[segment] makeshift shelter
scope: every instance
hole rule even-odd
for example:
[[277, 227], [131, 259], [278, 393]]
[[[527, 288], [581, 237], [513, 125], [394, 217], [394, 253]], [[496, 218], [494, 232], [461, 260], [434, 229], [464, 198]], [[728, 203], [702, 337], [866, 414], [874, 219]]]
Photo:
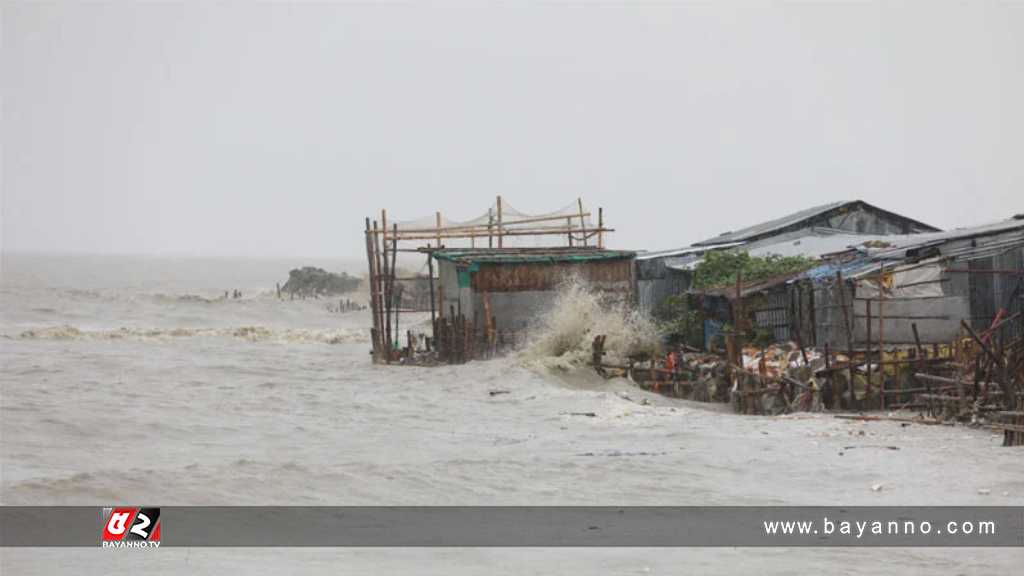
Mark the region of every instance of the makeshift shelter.
[[[867, 345], [873, 341], [879, 344], [949, 343], [959, 335], [962, 320], [975, 329], [985, 329], [998, 319], [1020, 313], [1024, 301], [1024, 215], [1012, 219], [987, 225], [935, 233], [890, 237], [882, 241], [866, 242], [835, 255], [794, 282], [791, 291], [801, 291], [806, 314], [796, 321], [806, 341], [839, 348]], [[1021, 332], [1020, 322], [1007, 326], [1008, 334], [1014, 336]]]
[[825, 254], [844, 250], [849, 246], [890, 235], [910, 235], [925, 232], [937, 232], [937, 228], [910, 218], [890, 212], [859, 200], [831, 203], [803, 210], [759, 224], [723, 234], [680, 249], [644, 253], [637, 255], [637, 305], [640, 310], [650, 315], [658, 315], [669, 296], [683, 293], [690, 289], [693, 269], [709, 250], [743, 250], [757, 257], [772, 254], [818, 258]]
[[441, 316], [462, 316], [471, 324], [476, 340], [486, 340], [488, 331], [496, 332], [493, 336], [503, 341], [520, 338], [554, 302], [559, 286], [566, 282], [579, 280], [608, 299], [623, 302], [631, 302], [633, 291], [633, 252], [601, 249], [594, 247], [507, 249], [444, 249], [432, 251], [438, 270], [438, 289]]

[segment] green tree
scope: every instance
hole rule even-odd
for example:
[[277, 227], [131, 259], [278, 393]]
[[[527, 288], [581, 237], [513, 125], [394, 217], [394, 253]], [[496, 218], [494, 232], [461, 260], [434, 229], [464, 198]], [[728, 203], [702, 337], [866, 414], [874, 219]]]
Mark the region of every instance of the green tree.
[[782, 275], [802, 272], [812, 267], [818, 262], [814, 259], [802, 256], [787, 256], [771, 255], [763, 257], [751, 256], [745, 252], [712, 251], [705, 254], [702, 261], [695, 267], [693, 279], [693, 288], [697, 290], [734, 284], [738, 273], [742, 273], [743, 282], [752, 282]]

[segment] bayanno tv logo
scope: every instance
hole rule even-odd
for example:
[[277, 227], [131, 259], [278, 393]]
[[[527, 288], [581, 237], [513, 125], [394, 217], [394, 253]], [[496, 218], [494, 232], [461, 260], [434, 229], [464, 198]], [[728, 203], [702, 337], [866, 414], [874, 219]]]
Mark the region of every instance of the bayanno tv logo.
[[160, 507], [111, 507], [103, 509], [103, 522], [101, 546], [107, 548], [159, 548], [161, 541]]

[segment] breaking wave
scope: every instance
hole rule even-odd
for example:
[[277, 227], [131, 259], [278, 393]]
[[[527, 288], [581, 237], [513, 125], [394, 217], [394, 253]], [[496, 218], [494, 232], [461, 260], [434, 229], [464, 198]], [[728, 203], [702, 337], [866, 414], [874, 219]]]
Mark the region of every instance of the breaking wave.
[[219, 328], [167, 328], [147, 329], [124, 327], [114, 330], [82, 330], [72, 325], [63, 325], [29, 330], [9, 338], [25, 340], [115, 340], [166, 341], [179, 338], [200, 337], [234, 337], [252, 342], [341, 344], [367, 342], [369, 338], [365, 330], [355, 328], [339, 329], [274, 329], [261, 326], [250, 326]]
[[150, 296], [151, 300], [157, 303], [195, 303], [208, 304], [227, 300], [224, 296], [214, 297], [209, 297], [196, 294], [175, 294], [155, 293]]
[[528, 362], [555, 369], [569, 369], [585, 365], [591, 361], [593, 339], [598, 335], [605, 335], [605, 360], [612, 362], [623, 362], [628, 356], [643, 353], [656, 353], [660, 348], [660, 338], [655, 325], [648, 317], [630, 308], [623, 303], [608, 302], [600, 292], [591, 289], [585, 282], [578, 279], [570, 279], [560, 286], [554, 304], [533, 331], [535, 335], [521, 353], [521, 358]]

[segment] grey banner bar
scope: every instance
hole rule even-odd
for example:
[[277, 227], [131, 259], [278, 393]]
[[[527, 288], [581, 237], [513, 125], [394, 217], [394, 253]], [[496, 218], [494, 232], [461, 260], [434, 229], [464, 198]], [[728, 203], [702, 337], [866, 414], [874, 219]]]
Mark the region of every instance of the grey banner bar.
[[[1024, 546], [1024, 507], [162, 507], [160, 514], [162, 546], [193, 547], [637, 547], [759, 547], [901, 546], [986, 547]], [[102, 530], [102, 507], [22, 507], [4, 506], [0, 508], [0, 546], [99, 546]]]

